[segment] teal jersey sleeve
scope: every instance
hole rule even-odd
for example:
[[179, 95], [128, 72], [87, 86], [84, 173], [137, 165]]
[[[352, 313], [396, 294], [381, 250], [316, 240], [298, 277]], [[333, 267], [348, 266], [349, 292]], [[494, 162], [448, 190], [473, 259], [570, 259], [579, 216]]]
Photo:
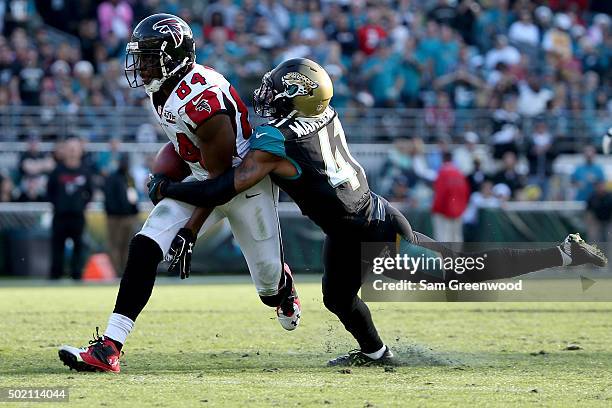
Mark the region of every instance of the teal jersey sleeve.
[[263, 125], [256, 128], [250, 139], [250, 146], [252, 150], [258, 150], [265, 151], [280, 157], [287, 159], [287, 157], [284, 144], [285, 140], [284, 136], [279, 129], [271, 126]]
[[287, 155], [284, 144], [285, 140], [284, 136], [280, 130], [274, 127], [267, 125], [263, 125], [257, 127], [250, 138], [250, 146], [251, 150], [259, 150], [267, 152], [287, 160], [293, 164], [297, 171], [296, 175], [292, 177], [283, 177], [290, 179], [296, 179], [300, 177], [302, 170], [298, 163]]

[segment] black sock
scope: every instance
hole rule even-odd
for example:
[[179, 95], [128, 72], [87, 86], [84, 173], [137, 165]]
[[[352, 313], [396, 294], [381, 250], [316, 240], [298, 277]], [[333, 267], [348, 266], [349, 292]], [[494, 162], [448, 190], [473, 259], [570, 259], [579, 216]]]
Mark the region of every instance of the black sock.
[[157, 267], [163, 258], [161, 250], [157, 243], [151, 239], [143, 235], [136, 235], [131, 239], [126, 268], [121, 281], [114, 310], [113, 312], [123, 315], [134, 321], [143, 309], [151, 295], [156, 277]]
[[343, 324], [346, 330], [350, 332], [357, 341], [362, 352], [367, 353], [372, 353], [380, 350], [383, 345], [372, 319], [370, 311], [366, 304], [356, 295], [351, 299], [345, 299], [324, 295], [324, 303], [327, 308], [338, 317]]
[[293, 283], [292, 277], [288, 274], [283, 269], [281, 279], [281, 283], [279, 283], [279, 290], [277, 294], [269, 296], [260, 296], [260, 300], [266, 305], [271, 307], [275, 307], [280, 306], [283, 301], [290, 295], [292, 291]]

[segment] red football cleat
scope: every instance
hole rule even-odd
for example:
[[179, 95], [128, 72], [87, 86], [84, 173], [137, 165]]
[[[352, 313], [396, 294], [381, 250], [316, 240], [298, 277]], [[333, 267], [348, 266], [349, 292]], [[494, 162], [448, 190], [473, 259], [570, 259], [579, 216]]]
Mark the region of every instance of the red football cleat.
[[288, 265], [284, 263], [284, 272], [287, 279], [286, 284], [291, 284], [291, 292], [289, 296], [283, 300], [280, 306], [276, 307], [276, 311], [279, 322], [283, 328], [290, 331], [296, 329], [299, 324], [301, 315], [301, 307], [299, 298], [294, 284], [294, 280]]
[[114, 342], [109, 339], [99, 335], [97, 326], [96, 329], [96, 335], [94, 335], [94, 339], [89, 342], [90, 346], [83, 348], [78, 348], [64, 345], [59, 349], [58, 354], [61, 361], [72, 370], [81, 371], [98, 371], [120, 373], [120, 368], [119, 359], [121, 354]]

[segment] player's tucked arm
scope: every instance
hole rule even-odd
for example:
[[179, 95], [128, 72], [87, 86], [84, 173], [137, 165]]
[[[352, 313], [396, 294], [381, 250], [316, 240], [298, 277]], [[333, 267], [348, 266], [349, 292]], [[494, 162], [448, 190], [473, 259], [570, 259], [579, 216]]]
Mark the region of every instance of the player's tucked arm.
[[237, 194], [255, 185], [267, 175], [276, 170], [282, 171], [281, 166], [286, 160], [268, 152], [257, 150], [251, 150], [245, 157], [240, 165], [227, 171], [215, 179], [178, 183], [169, 183], [162, 188], [162, 195], [197, 206], [216, 206], [224, 204], [229, 201]]
[[204, 164], [211, 178], [217, 177], [232, 166], [232, 161], [235, 145], [235, 135], [228, 115], [224, 114], [217, 114], [206, 121], [196, 129], [196, 134], [198, 141]]
[[[211, 177], [216, 177], [232, 166], [233, 147], [234, 143], [233, 130], [228, 116], [224, 114], [220, 114], [212, 117], [197, 128], [196, 133], [205, 165]], [[215, 207], [209, 208], [196, 208], [187, 222], [184, 227], [191, 230], [195, 237], [204, 223]]]

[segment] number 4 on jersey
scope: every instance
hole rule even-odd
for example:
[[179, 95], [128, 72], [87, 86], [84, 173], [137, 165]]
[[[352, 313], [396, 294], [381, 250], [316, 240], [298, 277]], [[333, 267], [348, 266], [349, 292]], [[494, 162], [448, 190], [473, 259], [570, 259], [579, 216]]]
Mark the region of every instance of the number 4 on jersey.
[[336, 142], [332, 152], [329, 133], [330, 125], [319, 130], [318, 135], [321, 149], [321, 153], [326, 167], [326, 173], [329, 179], [330, 184], [335, 188], [348, 181], [353, 190], [356, 190], [361, 186], [355, 168], [342, 156], [341, 149], [350, 157], [346, 143], [343, 130], [340, 126], [335, 127], [333, 138], [338, 137], [340, 141], [339, 146]]

